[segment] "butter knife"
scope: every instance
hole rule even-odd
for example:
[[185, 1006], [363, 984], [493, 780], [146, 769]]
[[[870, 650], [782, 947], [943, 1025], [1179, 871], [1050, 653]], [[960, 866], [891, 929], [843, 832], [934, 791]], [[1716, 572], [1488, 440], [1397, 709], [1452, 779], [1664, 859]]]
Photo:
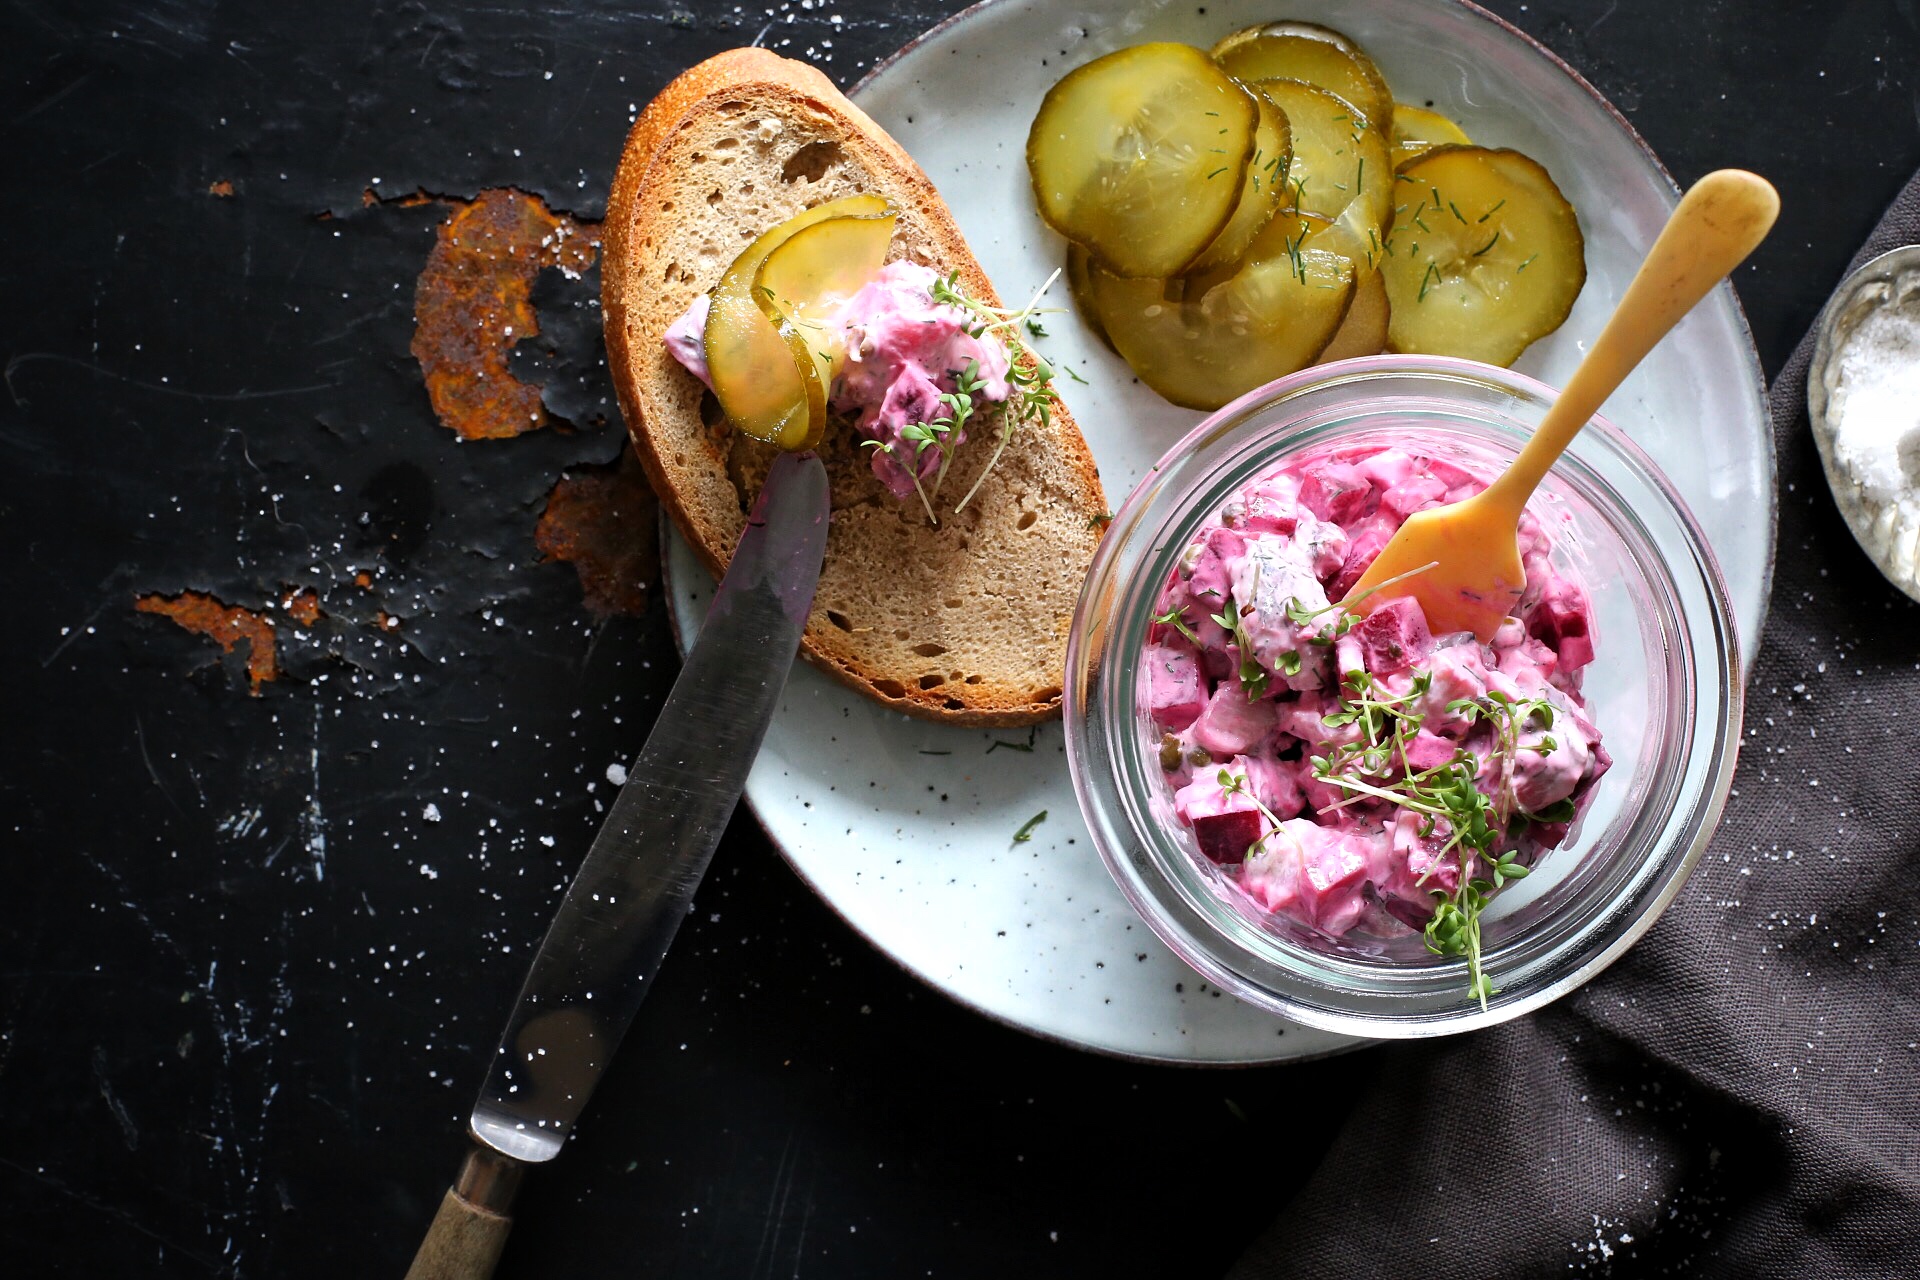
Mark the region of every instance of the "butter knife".
[[556, 1157], [651, 986], [733, 810], [785, 685], [813, 599], [824, 554], [829, 510], [828, 479], [818, 457], [784, 453], [774, 462], [698, 636], [638, 758], [559, 907], [525, 981], [470, 1116], [470, 1148], [407, 1273], [407, 1280], [482, 1280], [492, 1274], [511, 1226], [510, 1206], [525, 1168]]

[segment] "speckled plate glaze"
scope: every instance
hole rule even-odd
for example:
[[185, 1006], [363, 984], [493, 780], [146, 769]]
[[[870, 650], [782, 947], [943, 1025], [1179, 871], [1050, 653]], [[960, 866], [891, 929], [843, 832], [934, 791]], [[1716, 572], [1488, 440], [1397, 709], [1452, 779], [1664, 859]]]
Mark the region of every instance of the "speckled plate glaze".
[[[1074, 803], [1058, 724], [1042, 726], [1027, 752], [1028, 734], [961, 730], [908, 720], [851, 694], [804, 665], [797, 669], [747, 786], [747, 801], [791, 864], [860, 934], [939, 991], [1002, 1022], [1073, 1045], [1131, 1058], [1214, 1064], [1274, 1062], [1326, 1054], [1355, 1042], [1282, 1022], [1213, 991], [1166, 950], [1134, 915], [1105, 872]], [[1206, 45], [1236, 28], [1300, 11], [1270, 0], [1080, 5], [988, 0], [929, 32], [870, 73], [854, 95], [928, 170], [986, 268], [1008, 296], [1035, 288], [1063, 259], [1062, 243], [1034, 214], [1022, 154], [1028, 126], [1045, 89], [1070, 68], [1124, 45], [1161, 38]], [[1316, 2], [1309, 17], [1350, 32], [1372, 52], [1402, 100], [1435, 103], [1479, 142], [1520, 148], [1543, 162], [1581, 212], [1590, 281], [1566, 326], [1530, 350], [1515, 367], [1552, 384], [1564, 379], [1618, 298], [1678, 196], [1663, 168], [1617, 111], [1556, 57], [1481, 9], [1431, 0]], [[1672, 476], [1706, 529], [1731, 587], [1746, 652], [1763, 618], [1770, 577], [1775, 513], [1772, 448], [1759, 363], [1732, 290], [1724, 287], [1688, 318], [1609, 403], [1606, 411]], [[1152, 396], [1070, 313], [1051, 318], [1045, 350], [1090, 380], [1063, 385], [1116, 505], [1154, 459], [1201, 417]], [[667, 548], [674, 614], [684, 642], [692, 636], [713, 586], [677, 536]], [[1023, 844], [1012, 836], [1040, 810], [1049, 815]]]

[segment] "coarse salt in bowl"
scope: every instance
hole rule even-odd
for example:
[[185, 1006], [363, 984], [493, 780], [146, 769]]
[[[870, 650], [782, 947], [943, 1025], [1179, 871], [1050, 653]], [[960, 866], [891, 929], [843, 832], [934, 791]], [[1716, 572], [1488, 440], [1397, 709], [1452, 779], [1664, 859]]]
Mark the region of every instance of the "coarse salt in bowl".
[[1582, 690], [1615, 764], [1599, 782], [1566, 843], [1545, 853], [1531, 874], [1498, 892], [1482, 916], [1483, 966], [1498, 990], [1483, 1005], [1470, 994], [1465, 960], [1431, 954], [1419, 933], [1331, 935], [1257, 906], [1228, 872], [1200, 854], [1191, 830], [1178, 821], [1159, 758], [1160, 731], [1148, 719], [1138, 669], [1161, 588], [1196, 532], [1234, 495], [1287, 459], [1340, 447], [1392, 445], [1455, 459], [1487, 475], [1515, 456], [1554, 399], [1552, 389], [1504, 369], [1440, 357], [1380, 356], [1308, 369], [1248, 394], [1204, 421], [1155, 465], [1113, 517], [1081, 595], [1069, 644], [1065, 712], [1069, 764], [1079, 801], [1107, 868], [1146, 923], [1197, 972], [1246, 1001], [1305, 1024], [1362, 1037], [1414, 1037], [1453, 1033], [1503, 1021], [1543, 1005], [1593, 977], [1645, 932], [1677, 893], [1717, 824], [1731, 785], [1741, 717], [1740, 665], [1728, 591], [1699, 527], [1670, 483], [1621, 431], [1595, 417], [1540, 486], [1528, 508], [1553, 530], [1555, 566], [1584, 582], [1592, 603], [1595, 655]]

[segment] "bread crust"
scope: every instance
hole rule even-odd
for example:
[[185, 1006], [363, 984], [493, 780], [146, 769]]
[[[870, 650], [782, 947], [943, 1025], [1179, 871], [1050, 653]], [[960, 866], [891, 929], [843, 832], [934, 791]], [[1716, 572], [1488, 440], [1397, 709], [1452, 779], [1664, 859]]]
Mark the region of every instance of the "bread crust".
[[[1059, 713], [1066, 628], [1107, 508], [1096, 468], [1065, 406], [1056, 405], [1053, 430], [1022, 426], [1017, 442], [1046, 451], [1037, 461], [1012, 448], [961, 521], [945, 515], [941, 528], [912, 527], [851, 440], [831, 438], [821, 451], [834, 482], [835, 518], [822, 585], [802, 643], [802, 655], [850, 687], [908, 714], [955, 724], [1006, 726], [1034, 723]], [[903, 212], [895, 256], [914, 252], [942, 272], [957, 271], [964, 291], [993, 306], [1001, 303], [932, 183], [897, 143], [812, 67], [757, 49], [739, 49], [698, 64], [666, 87], [632, 126], [613, 186], [604, 236], [603, 304], [610, 369], [637, 451], [662, 505], [711, 573], [722, 574], [770, 452], [701, 422], [697, 383], [663, 351], [663, 329], [718, 273], [711, 265], [682, 269], [665, 248], [695, 214], [673, 198], [687, 185], [689, 150], [722, 113], [748, 111], [843, 145], [860, 188], [878, 190]], [[973, 530], [1004, 550], [1012, 545], [1056, 590], [1025, 617], [996, 590], [970, 596], [952, 584], [940, 603], [978, 602], [988, 623], [974, 654], [955, 644], [948, 670], [925, 670], [949, 649], [933, 641], [913, 647], [908, 661], [890, 638], [864, 639], [832, 603], [856, 597], [883, 614], [890, 593], [930, 595], [925, 581], [877, 582], [870, 549], [890, 539], [922, 558], [908, 567], [970, 580], [980, 576], [968, 540]], [[1028, 670], [1018, 677], [967, 675], [965, 665], [1024, 627]], [[974, 426], [948, 483], [969, 484], [992, 450], [998, 415]], [[944, 641], [967, 631], [957, 616], [925, 619]], [[1046, 538], [1040, 546], [1009, 543], [1014, 527]], [[900, 644], [920, 624], [894, 617]], [[993, 651], [997, 670], [1024, 660]], [[740, 227], [741, 243], [767, 227]], [[935, 608], [923, 599], [916, 619]]]

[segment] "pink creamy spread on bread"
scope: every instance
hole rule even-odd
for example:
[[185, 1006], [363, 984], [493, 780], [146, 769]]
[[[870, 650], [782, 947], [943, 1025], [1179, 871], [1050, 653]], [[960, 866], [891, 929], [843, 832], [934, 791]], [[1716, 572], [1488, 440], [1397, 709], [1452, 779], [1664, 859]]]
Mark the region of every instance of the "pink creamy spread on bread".
[[[826, 323], [845, 339], [846, 361], [832, 389], [831, 407], [852, 419], [858, 435], [883, 447], [870, 448], [872, 471], [896, 498], [907, 499], [915, 494], [915, 478], [928, 482], [940, 467], [941, 451], [901, 434], [908, 428], [951, 417], [951, 408], [940, 397], [958, 392], [964, 378], [974, 401], [1004, 402], [1009, 394], [1010, 353], [998, 337], [970, 332], [975, 323], [965, 310], [933, 296], [938, 274], [916, 261], [900, 260], [886, 265]], [[669, 354], [711, 388], [703, 339], [710, 299], [702, 294], [663, 336]], [[950, 451], [966, 441], [965, 427], [956, 426], [941, 443]]]
[[1290, 461], [1245, 487], [1200, 528], [1165, 584], [1142, 659], [1142, 691], [1172, 795], [1172, 813], [1204, 853], [1259, 907], [1336, 936], [1356, 930], [1385, 935], [1425, 929], [1466, 880], [1490, 886], [1523, 875], [1548, 850], [1562, 843], [1610, 761], [1581, 694], [1582, 673], [1594, 657], [1590, 604], [1582, 584], [1554, 562], [1549, 527], [1530, 510], [1519, 528], [1528, 585], [1517, 609], [1487, 644], [1468, 633], [1433, 635], [1417, 602], [1385, 590], [1364, 618], [1337, 605], [1409, 514], [1478, 493], [1487, 481], [1458, 463], [1410, 447], [1324, 449]]

